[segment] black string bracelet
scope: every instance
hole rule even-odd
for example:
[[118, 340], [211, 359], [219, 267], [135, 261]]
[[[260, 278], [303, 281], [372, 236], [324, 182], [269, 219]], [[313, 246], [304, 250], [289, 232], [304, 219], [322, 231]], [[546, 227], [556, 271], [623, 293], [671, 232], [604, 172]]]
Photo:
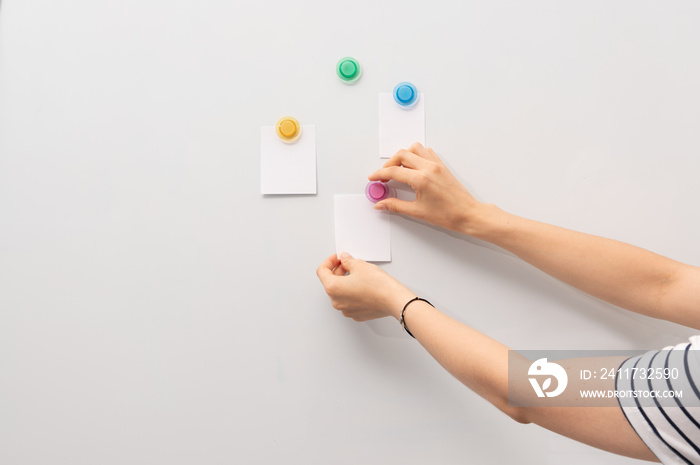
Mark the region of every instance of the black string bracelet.
[[434, 306], [427, 300], [419, 297], [415, 297], [407, 302], [404, 306], [401, 312], [400, 317], [400, 324], [403, 328], [409, 335], [415, 339], [415, 336], [410, 332], [405, 323], [404, 315], [406, 310], [409, 305], [410, 304], [415, 301], [421, 301], [425, 302], [434, 308]]

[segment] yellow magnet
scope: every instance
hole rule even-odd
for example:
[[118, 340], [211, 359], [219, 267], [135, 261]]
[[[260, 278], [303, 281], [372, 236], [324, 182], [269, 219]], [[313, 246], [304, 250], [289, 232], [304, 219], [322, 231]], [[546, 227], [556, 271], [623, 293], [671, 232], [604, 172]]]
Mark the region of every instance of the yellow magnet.
[[275, 125], [277, 134], [283, 142], [291, 143], [296, 141], [299, 137], [301, 133], [301, 127], [298, 121], [294, 117], [286, 116], [279, 119]]

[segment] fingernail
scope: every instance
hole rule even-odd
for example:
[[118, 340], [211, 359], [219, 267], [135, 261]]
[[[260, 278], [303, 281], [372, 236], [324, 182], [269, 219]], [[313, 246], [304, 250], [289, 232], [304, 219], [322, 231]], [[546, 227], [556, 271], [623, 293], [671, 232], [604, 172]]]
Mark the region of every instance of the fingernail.
[[346, 252], [342, 252], [340, 258], [341, 256], [341, 260], [343, 258], [347, 258], [351, 256]]
[[376, 203], [378, 204], [375, 204], [374, 208], [378, 210], [384, 210], [386, 209], [385, 205], [381, 203]]

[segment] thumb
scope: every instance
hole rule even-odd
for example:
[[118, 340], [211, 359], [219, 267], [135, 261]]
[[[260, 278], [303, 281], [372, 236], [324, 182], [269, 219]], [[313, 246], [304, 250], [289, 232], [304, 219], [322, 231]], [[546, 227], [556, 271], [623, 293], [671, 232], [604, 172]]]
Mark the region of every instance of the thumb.
[[397, 198], [389, 198], [377, 203], [374, 208], [378, 210], [386, 210], [392, 212], [409, 215], [410, 216], [415, 216], [415, 206], [414, 202], [396, 199]]
[[349, 253], [343, 251], [340, 255], [340, 260], [342, 265], [347, 271], [352, 272], [352, 270], [355, 266], [356, 259], [352, 257]]

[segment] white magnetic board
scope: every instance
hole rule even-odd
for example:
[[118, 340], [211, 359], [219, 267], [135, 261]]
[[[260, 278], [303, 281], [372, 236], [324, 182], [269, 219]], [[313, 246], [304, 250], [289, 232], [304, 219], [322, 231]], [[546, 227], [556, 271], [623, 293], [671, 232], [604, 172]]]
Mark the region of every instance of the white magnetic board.
[[[595, 450], [533, 426], [518, 425], [447, 375], [392, 319], [358, 324], [333, 310], [313, 271], [333, 251], [333, 194], [363, 193], [367, 175], [378, 167], [377, 96], [405, 79], [415, 83], [426, 98], [426, 140], [479, 199], [523, 216], [626, 241], [688, 263], [700, 264], [698, 206], [700, 100], [699, 5], [694, 2], [433, 1], [267, 2], [124, 0], [120, 2], [5, 0], [0, 9], [0, 462], [4, 464], [377, 463], [520, 463], [621, 464], [633, 461]], [[397, 216], [392, 221], [392, 262], [383, 267], [444, 311], [517, 349], [651, 349], [682, 341], [692, 331], [615, 309], [560, 283], [507, 254], [476, 240], [460, 238]], [[284, 114], [317, 127], [317, 196], [260, 196], [260, 126], [271, 125]], [[334, 73], [337, 59], [352, 55], [363, 64], [363, 76], [354, 86], [343, 85]]]

